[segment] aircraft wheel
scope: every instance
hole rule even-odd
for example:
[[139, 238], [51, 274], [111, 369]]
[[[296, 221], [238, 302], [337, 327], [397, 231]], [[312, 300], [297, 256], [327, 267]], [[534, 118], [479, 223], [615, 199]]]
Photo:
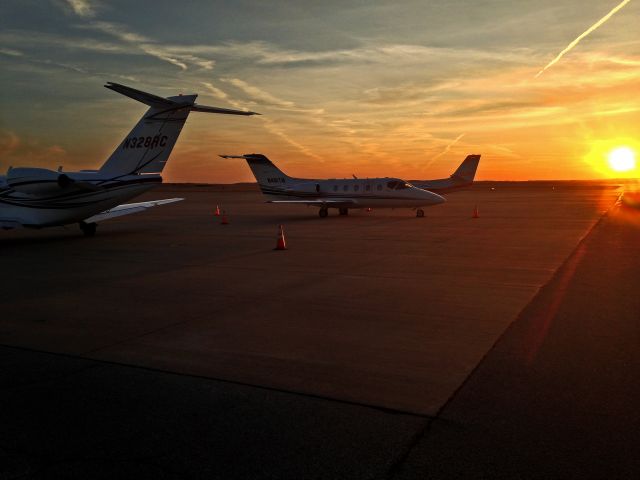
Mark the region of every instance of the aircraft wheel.
[[339, 210], [339, 214], [342, 215], [348, 215], [348, 208], [340, 208]]
[[420, 218], [424, 217], [424, 210], [420, 209], [417, 209], [416, 213], [416, 217]]
[[328, 209], [326, 208], [320, 208], [319, 212], [319, 216], [322, 218], [324, 218], [328, 216]]
[[97, 223], [90, 223], [80, 222], [79, 225], [85, 237], [92, 237], [95, 235], [97, 227]]

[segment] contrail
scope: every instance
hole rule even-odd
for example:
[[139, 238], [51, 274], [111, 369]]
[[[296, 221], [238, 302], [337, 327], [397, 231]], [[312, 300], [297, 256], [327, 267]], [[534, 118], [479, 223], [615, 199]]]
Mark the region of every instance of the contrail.
[[588, 29], [574, 40], [563, 50], [548, 64], [536, 74], [534, 78], [538, 77], [545, 71], [560, 60], [563, 56], [577, 45], [581, 40], [599, 27], [618, 11], [632, 0], [624, 0], [615, 7], [606, 15]]
[[450, 150], [458, 141], [464, 137], [465, 133], [462, 133], [447, 145], [446, 146], [443, 151], [436, 155], [427, 162], [426, 163], [422, 168], [427, 168], [439, 158], [450, 151]]
[[464, 137], [465, 133], [462, 133], [446, 146], [444, 150], [439, 154], [432, 158], [432, 162], [433, 161], [450, 151], [450, 150], [458, 141]]

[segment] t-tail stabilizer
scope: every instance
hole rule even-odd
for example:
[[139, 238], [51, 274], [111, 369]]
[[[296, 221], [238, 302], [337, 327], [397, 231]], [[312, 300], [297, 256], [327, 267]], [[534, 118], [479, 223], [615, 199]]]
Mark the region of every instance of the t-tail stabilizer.
[[102, 176], [114, 178], [122, 176], [140, 174], [158, 174], [162, 172], [187, 118], [191, 111], [210, 113], [238, 115], [256, 115], [256, 112], [228, 109], [195, 104], [197, 95], [180, 95], [165, 98], [112, 82], [107, 82], [105, 87], [149, 106], [149, 109], [112, 154], [99, 171]]

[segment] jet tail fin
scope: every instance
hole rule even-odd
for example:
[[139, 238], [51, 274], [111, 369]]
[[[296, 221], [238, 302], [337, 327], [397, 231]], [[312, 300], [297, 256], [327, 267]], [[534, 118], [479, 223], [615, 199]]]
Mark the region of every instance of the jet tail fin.
[[263, 194], [270, 195], [284, 191], [289, 183], [294, 179], [288, 176], [264, 155], [255, 153], [254, 154], [238, 155], [219, 155], [223, 158], [241, 158], [246, 160]]
[[180, 95], [165, 98], [109, 81], [104, 87], [145, 104], [150, 107], [101, 168], [100, 173], [110, 177], [114, 177], [138, 174], [157, 174], [161, 173], [167, 161], [188, 116], [191, 111], [210, 113], [241, 115], [255, 115], [256, 112], [236, 110], [200, 105], [195, 104], [197, 95]]
[[481, 155], [477, 154], [472, 154], [467, 156], [455, 171], [449, 178], [430, 180], [416, 180], [411, 182], [414, 186], [437, 193], [446, 193], [462, 189], [471, 186], [474, 180], [480, 159]]
[[474, 180], [477, 169], [480, 159], [481, 155], [477, 154], [470, 154], [465, 159], [451, 176], [451, 179], [460, 180], [466, 183], [470, 183]]

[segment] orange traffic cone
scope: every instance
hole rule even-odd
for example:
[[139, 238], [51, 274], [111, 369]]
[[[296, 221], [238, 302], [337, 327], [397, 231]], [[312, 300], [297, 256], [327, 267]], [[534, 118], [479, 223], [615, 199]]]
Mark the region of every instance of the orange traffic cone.
[[479, 212], [478, 207], [479, 206], [475, 205], [475, 209], [474, 207], [472, 218], [479, 218]]
[[284, 234], [283, 225], [279, 225], [279, 230], [276, 247], [275, 246], [274, 250], [286, 250], [286, 243]]
[[220, 216], [220, 210], [218, 205], [216, 205], [216, 207], [214, 215], [216, 216]]
[[229, 223], [227, 216], [226, 211], [223, 211], [222, 213], [221, 224], [224, 225], [228, 225]]

